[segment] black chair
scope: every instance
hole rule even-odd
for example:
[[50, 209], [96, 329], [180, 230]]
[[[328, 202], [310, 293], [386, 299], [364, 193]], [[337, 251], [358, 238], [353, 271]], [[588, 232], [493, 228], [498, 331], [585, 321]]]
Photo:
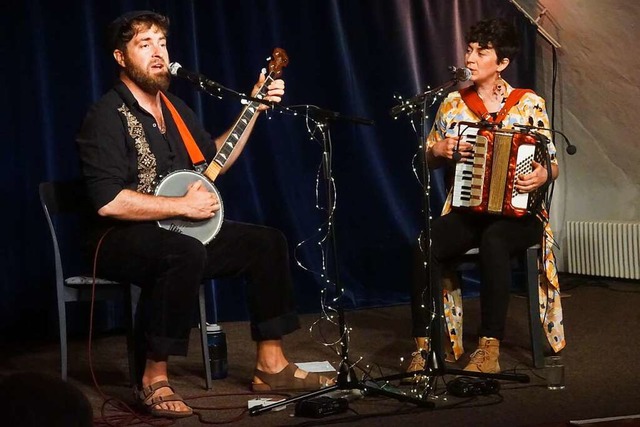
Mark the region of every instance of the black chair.
[[[93, 279], [91, 266], [82, 257], [83, 240], [86, 229], [86, 222], [93, 214], [86, 193], [84, 184], [80, 181], [68, 181], [66, 182], [44, 182], [40, 184], [39, 189], [41, 204], [48, 223], [53, 245], [55, 267], [56, 291], [58, 308], [59, 326], [61, 374], [62, 379], [67, 380], [68, 364], [66, 306], [67, 302], [87, 301], [91, 299]], [[116, 300], [120, 299], [124, 301], [128, 360], [130, 378], [132, 385], [136, 383], [136, 367], [133, 340], [133, 320], [140, 289], [131, 284], [116, 282], [96, 277], [95, 300]], [[199, 294], [199, 322], [203, 362], [205, 369], [206, 388], [211, 389], [211, 374], [206, 332], [206, 319], [204, 286], [201, 286]]]
[[[537, 244], [526, 249], [522, 257], [517, 258], [523, 258], [526, 275], [526, 291], [528, 303], [528, 317], [530, 332], [532, 360], [535, 368], [542, 368], [544, 365], [544, 346], [545, 341], [542, 324], [540, 320], [540, 313], [539, 309], [540, 305], [538, 290], [538, 275], [540, 270], [538, 260], [541, 259], [541, 246]], [[473, 248], [466, 252], [461, 258], [456, 261], [455, 266], [456, 270], [464, 270], [475, 267], [479, 252], [479, 248]]]

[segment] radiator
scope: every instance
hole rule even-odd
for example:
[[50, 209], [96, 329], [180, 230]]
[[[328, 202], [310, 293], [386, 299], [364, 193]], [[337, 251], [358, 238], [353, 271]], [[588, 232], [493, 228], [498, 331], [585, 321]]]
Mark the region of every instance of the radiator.
[[567, 221], [568, 273], [631, 279], [640, 279], [640, 223], [632, 222], [601, 221], [597, 222], [575, 221]]

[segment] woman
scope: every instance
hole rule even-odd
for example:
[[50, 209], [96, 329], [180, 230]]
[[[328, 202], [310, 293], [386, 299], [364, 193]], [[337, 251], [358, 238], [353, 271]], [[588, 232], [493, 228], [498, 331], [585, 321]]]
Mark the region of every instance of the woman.
[[[551, 325], [548, 335], [553, 348], [558, 351], [564, 346], [559, 293], [551, 247], [551, 231], [544, 211], [517, 218], [475, 213], [463, 210], [451, 210], [451, 192], [443, 209], [442, 216], [432, 221], [431, 235], [432, 243], [431, 277], [441, 278], [443, 264], [475, 247], [480, 247], [481, 291], [481, 317], [478, 349], [473, 352], [465, 370], [490, 373], [500, 372], [499, 349], [504, 333], [511, 282], [510, 257], [545, 238], [545, 267], [549, 277], [540, 284], [547, 297], [542, 299], [546, 308], [545, 326]], [[495, 19], [481, 21], [471, 27], [466, 39], [465, 65], [470, 71], [473, 85], [448, 95], [440, 106], [427, 141], [427, 157], [430, 167], [455, 167], [454, 152], [459, 151], [458, 162], [472, 156], [472, 145], [459, 136], [458, 123], [485, 120], [500, 124], [502, 128], [512, 129], [516, 123], [548, 128], [549, 124], [544, 100], [532, 91], [513, 89], [500, 75], [509, 65], [518, 51], [518, 38], [514, 27], [503, 21]], [[424, 268], [421, 264], [413, 284], [412, 299], [412, 332], [418, 348], [407, 371], [424, 369], [424, 361], [420, 353], [428, 347], [429, 314], [425, 308], [427, 299], [423, 297], [426, 281]], [[559, 172], [553, 143], [549, 142], [548, 149], [552, 159], [550, 171], [539, 163], [532, 161], [532, 172], [517, 176], [515, 188], [520, 193], [531, 192], [545, 184], [549, 175], [555, 180]], [[448, 292], [445, 296], [445, 316], [455, 359], [462, 355], [461, 307], [454, 307], [454, 294]]]

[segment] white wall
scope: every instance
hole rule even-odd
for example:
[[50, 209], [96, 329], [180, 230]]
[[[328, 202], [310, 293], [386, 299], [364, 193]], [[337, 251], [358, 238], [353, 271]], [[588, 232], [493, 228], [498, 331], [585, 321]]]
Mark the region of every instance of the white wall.
[[[566, 243], [565, 222], [573, 220], [611, 220], [640, 221], [640, 0], [539, 0], [538, 4], [549, 9], [539, 22], [553, 35], [562, 46], [558, 51], [558, 77], [556, 89], [556, 129], [563, 131], [578, 148], [577, 154], [570, 156], [566, 154], [562, 141], [556, 137], [561, 173], [556, 185], [551, 214], [552, 223], [560, 248], [557, 252], [560, 271], [565, 271], [566, 259]], [[538, 35], [537, 64], [537, 90], [547, 101], [547, 108], [551, 109], [552, 57], [551, 46]]]

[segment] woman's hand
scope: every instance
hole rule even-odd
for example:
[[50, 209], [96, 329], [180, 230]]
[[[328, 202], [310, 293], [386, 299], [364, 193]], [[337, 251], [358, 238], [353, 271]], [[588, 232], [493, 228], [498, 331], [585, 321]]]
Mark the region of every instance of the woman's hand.
[[522, 174], [517, 177], [515, 185], [515, 189], [520, 193], [528, 193], [533, 191], [545, 184], [548, 178], [548, 173], [547, 169], [540, 164], [535, 161], [532, 161], [533, 169], [531, 173], [527, 174]]
[[434, 157], [437, 157], [449, 159], [453, 159], [453, 155], [457, 146], [458, 151], [461, 156], [460, 161], [465, 158], [469, 158], [473, 156], [473, 145], [465, 141], [463, 137], [461, 141], [459, 136], [454, 136], [452, 137], [448, 137], [435, 143], [430, 149]]

